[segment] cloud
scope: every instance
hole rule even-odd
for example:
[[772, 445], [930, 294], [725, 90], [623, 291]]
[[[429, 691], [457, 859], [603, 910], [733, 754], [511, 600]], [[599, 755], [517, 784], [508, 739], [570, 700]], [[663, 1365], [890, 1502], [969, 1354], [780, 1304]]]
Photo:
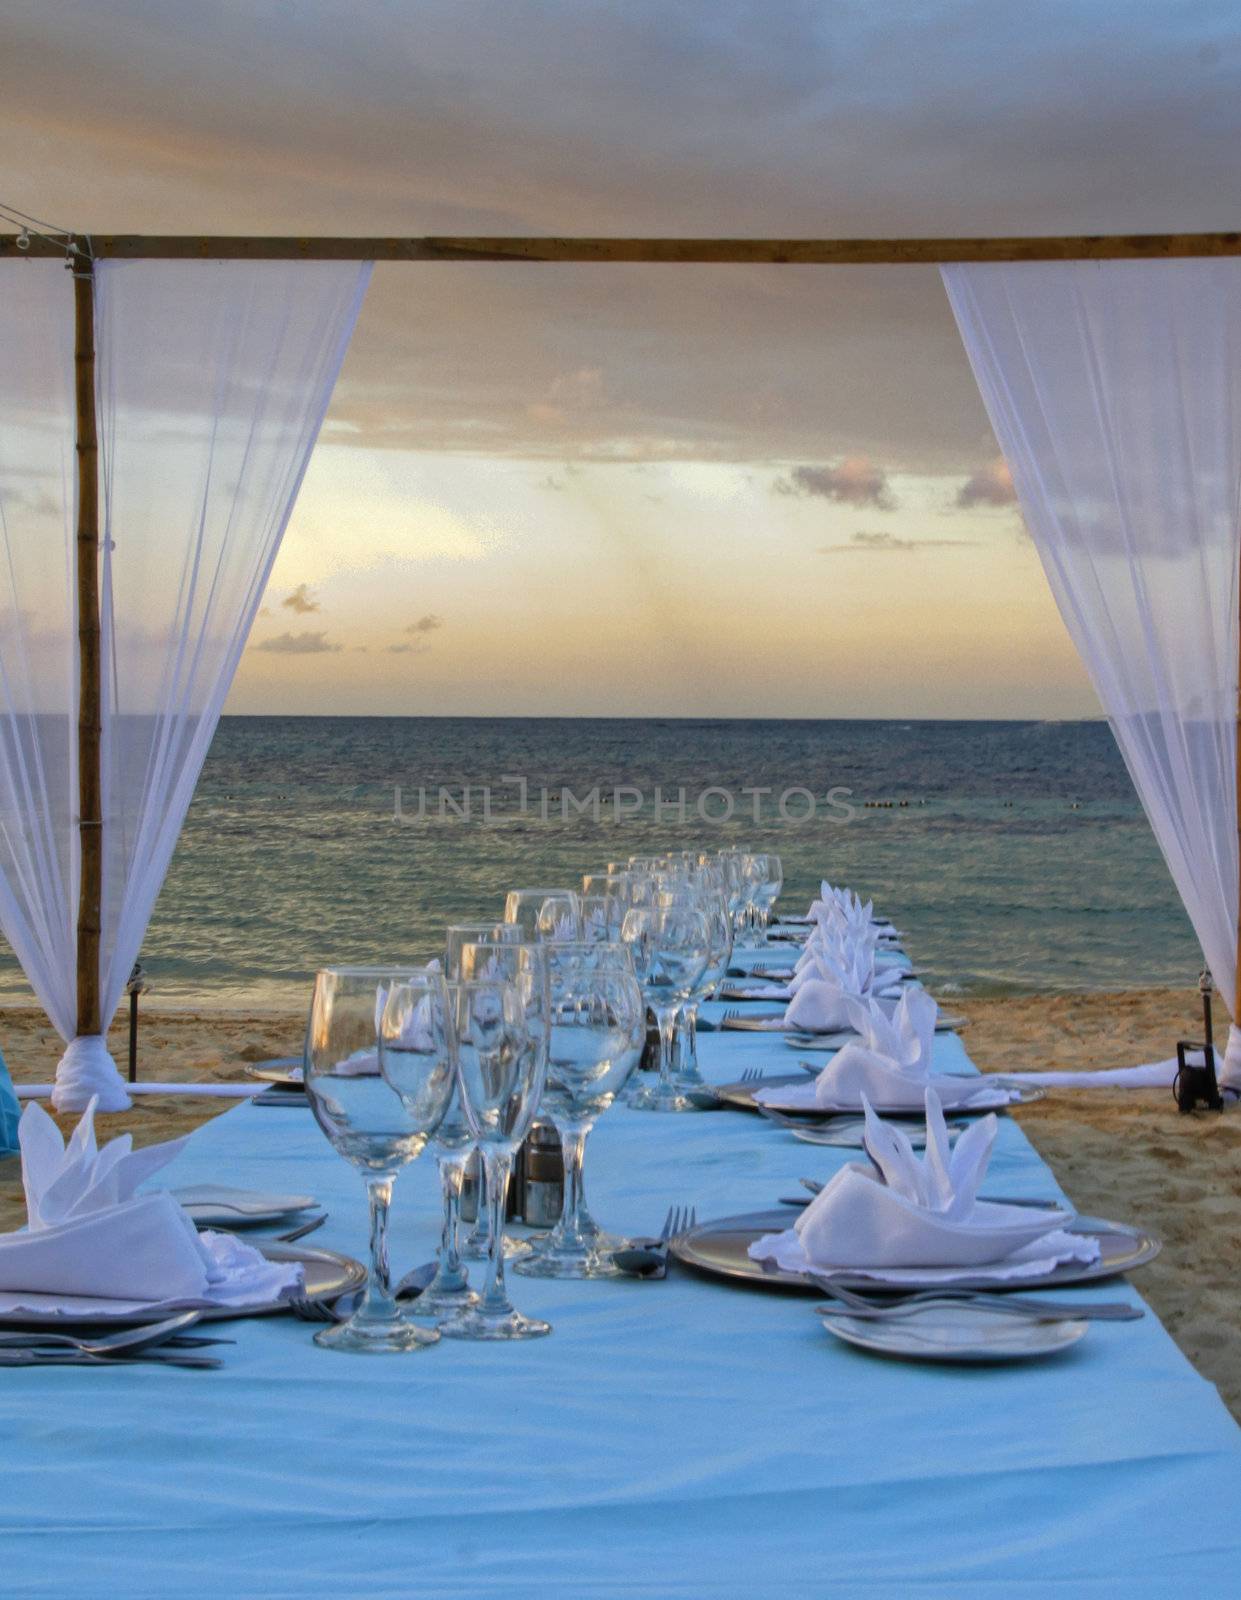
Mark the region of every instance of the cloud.
[[1010, 507], [1018, 502], [1011, 474], [1007, 464], [1002, 458], [998, 458], [987, 465], [976, 470], [959, 488], [955, 503], [958, 508], [969, 509], [980, 506], [993, 507]]
[[321, 609], [318, 600], [313, 597], [307, 584], [301, 582], [281, 603], [282, 607], [288, 608], [298, 614], [304, 614], [317, 612]]
[[13, 507], [18, 507], [35, 517], [52, 517], [63, 518], [66, 514], [66, 508], [61, 499], [44, 489], [36, 489], [28, 490], [9, 488], [2, 495], [3, 500]]
[[897, 503], [889, 484], [886, 472], [864, 456], [845, 457], [837, 466], [805, 465], [794, 467], [788, 475], [776, 480], [774, 487], [779, 494], [811, 496], [853, 506], [887, 510], [893, 509]]
[[341, 650], [342, 646], [328, 642], [325, 632], [294, 633], [287, 632], [254, 645], [253, 649], [270, 653], [293, 655], [335, 653]]
[[430, 648], [426, 643], [420, 642], [415, 643], [401, 642], [386, 647], [386, 652], [394, 654], [423, 654], [428, 652]]
[[424, 635], [440, 629], [444, 626], [444, 618], [436, 614], [424, 614], [406, 628], [406, 632], [413, 634]]
[[916, 540], [899, 537], [889, 532], [875, 532], [859, 531], [854, 534], [848, 543], [820, 547], [819, 553], [825, 555], [868, 553], [918, 553], [929, 550], [975, 545], [978, 541], [967, 539], [938, 539]]
[[606, 391], [602, 370], [597, 367], [581, 367], [571, 372], [558, 374], [553, 380], [550, 389], [550, 399], [564, 407], [575, 411], [594, 409], [606, 403]]

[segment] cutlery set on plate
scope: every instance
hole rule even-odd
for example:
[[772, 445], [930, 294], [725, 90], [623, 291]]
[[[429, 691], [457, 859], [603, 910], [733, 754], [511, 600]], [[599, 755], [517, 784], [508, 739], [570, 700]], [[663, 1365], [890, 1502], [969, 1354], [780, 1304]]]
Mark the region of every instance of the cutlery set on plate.
[[197, 1369], [213, 1369], [222, 1366], [221, 1360], [198, 1353], [207, 1348], [236, 1342], [228, 1339], [193, 1335], [187, 1331], [201, 1319], [200, 1311], [189, 1311], [166, 1320], [100, 1336], [82, 1337], [38, 1328], [0, 1333], [0, 1366], [114, 1366], [146, 1363]]

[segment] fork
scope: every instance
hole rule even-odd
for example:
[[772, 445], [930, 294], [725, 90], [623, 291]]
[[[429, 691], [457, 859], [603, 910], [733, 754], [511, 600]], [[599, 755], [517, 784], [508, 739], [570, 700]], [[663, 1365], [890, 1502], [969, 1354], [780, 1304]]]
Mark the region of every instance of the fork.
[[40, 1329], [0, 1333], [0, 1350], [65, 1349], [87, 1355], [109, 1356], [124, 1353], [133, 1353], [161, 1345], [173, 1336], [187, 1330], [201, 1319], [202, 1311], [188, 1311], [158, 1322], [91, 1339]]
[[[898, 1319], [941, 1304], [961, 1304], [977, 1310], [1024, 1315], [1036, 1320], [1074, 1320], [1129, 1321], [1143, 1318], [1143, 1310], [1126, 1302], [1083, 1302], [1079, 1304], [1026, 1297], [1008, 1293], [946, 1288], [918, 1291], [891, 1302], [878, 1301], [843, 1287], [836, 1279], [810, 1271], [806, 1275], [850, 1312], [875, 1320]], [[839, 1308], [820, 1308], [830, 1312]]]
[[356, 1307], [360, 1295], [359, 1291], [335, 1297], [311, 1297], [304, 1294], [286, 1301], [288, 1308], [295, 1317], [303, 1321], [331, 1323], [346, 1320]]
[[204, 1370], [219, 1368], [222, 1364], [219, 1359], [180, 1351], [166, 1351], [163, 1346], [145, 1348], [132, 1354], [126, 1353], [111, 1356], [70, 1349], [26, 1348], [0, 1350], [0, 1367], [70, 1366], [117, 1367], [140, 1364], [152, 1364]]
[[612, 1259], [622, 1271], [635, 1276], [662, 1278], [666, 1276], [668, 1251], [672, 1240], [696, 1226], [696, 1207], [670, 1206], [659, 1238], [636, 1238], [627, 1246], [613, 1252]]

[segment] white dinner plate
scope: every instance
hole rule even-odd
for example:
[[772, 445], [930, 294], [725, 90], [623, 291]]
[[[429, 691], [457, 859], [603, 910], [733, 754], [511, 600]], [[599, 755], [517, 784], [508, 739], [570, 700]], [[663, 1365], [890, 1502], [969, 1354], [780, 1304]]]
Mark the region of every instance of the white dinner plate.
[[203, 1184], [173, 1189], [171, 1193], [195, 1223], [200, 1225], [235, 1228], [283, 1220], [291, 1214], [311, 1208], [316, 1204], [315, 1196], [301, 1194], [268, 1193], [212, 1184]]
[[943, 1304], [912, 1312], [890, 1321], [850, 1316], [846, 1310], [819, 1313], [825, 1330], [841, 1340], [870, 1352], [901, 1359], [960, 1364], [1011, 1362], [1047, 1357], [1075, 1345], [1087, 1332], [1088, 1322], [1076, 1318], [1041, 1322], [1015, 1313], [983, 1311], [964, 1305]]

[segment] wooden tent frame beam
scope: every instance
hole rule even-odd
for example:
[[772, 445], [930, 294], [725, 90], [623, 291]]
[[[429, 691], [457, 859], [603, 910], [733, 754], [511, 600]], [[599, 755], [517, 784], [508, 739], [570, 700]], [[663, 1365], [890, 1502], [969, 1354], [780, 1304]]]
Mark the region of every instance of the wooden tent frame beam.
[[[88, 250], [97, 259], [186, 259], [444, 261], [472, 260], [583, 263], [846, 265], [940, 265], [952, 263], [1137, 259], [1148, 260], [1241, 255], [1241, 232], [1131, 235], [1068, 235], [1043, 237], [838, 239], [441, 236], [401, 238], [91, 235]], [[33, 234], [0, 236], [0, 258], [64, 256], [64, 238]]]
[[[101, 1017], [100, 937], [104, 827], [101, 811], [101, 667], [99, 594], [98, 465], [95, 382], [93, 263], [100, 260], [269, 260], [411, 262], [451, 261], [739, 265], [850, 266], [1180, 259], [1241, 256], [1241, 232], [938, 238], [824, 239], [520, 236], [331, 237], [54, 235], [32, 232], [0, 235], [0, 259], [75, 257], [76, 444], [78, 465], [77, 584], [79, 658], [78, 801], [81, 872], [77, 927], [77, 1032], [84, 1035], [106, 1031], [109, 1019]], [[1241, 684], [1239, 680], [1237, 720], [1238, 841], [1241, 854]], [[1241, 1004], [1241, 915], [1236, 967], [1237, 999]]]

